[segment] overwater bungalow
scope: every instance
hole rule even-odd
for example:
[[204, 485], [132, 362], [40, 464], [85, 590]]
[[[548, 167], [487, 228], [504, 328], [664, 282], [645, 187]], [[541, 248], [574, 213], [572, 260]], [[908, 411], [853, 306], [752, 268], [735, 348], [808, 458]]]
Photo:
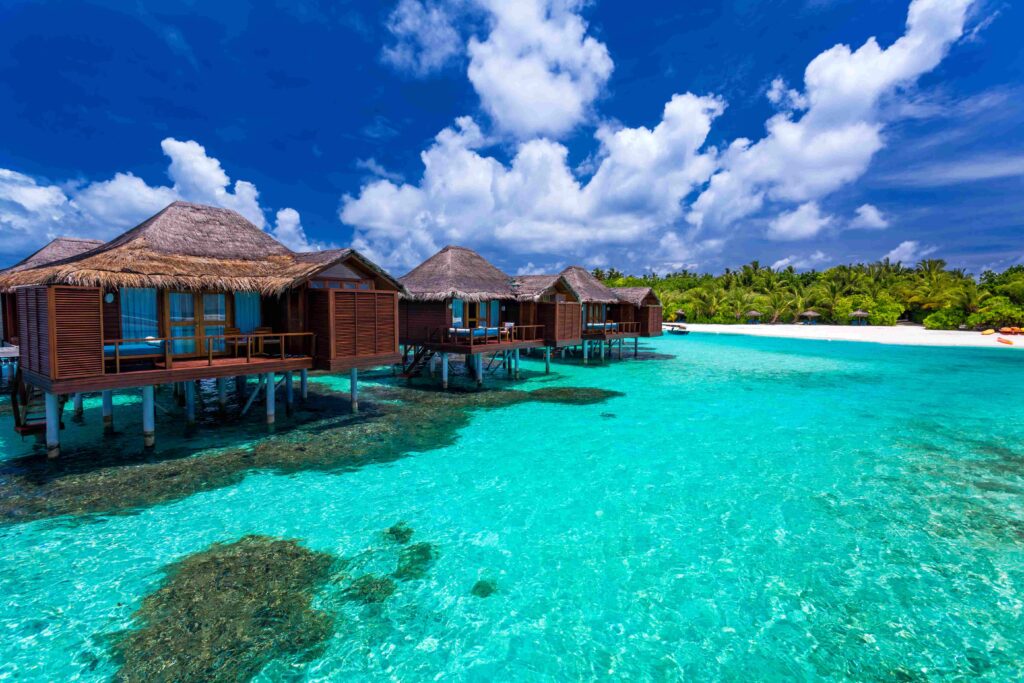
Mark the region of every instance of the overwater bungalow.
[[632, 304], [625, 303], [614, 291], [603, 284], [587, 270], [579, 266], [571, 266], [563, 270], [561, 274], [579, 295], [582, 306], [581, 331], [584, 363], [588, 362], [593, 345], [603, 361], [607, 349], [617, 342], [621, 353], [622, 344], [628, 339], [633, 339], [635, 350], [637, 341], [641, 331], [641, 323], [636, 320]]
[[543, 325], [542, 338], [546, 347], [555, 349], [578, 345], [582, 342], [581, 305], [579, 296], [564, 277], [560, 275], [530, 275], [514, 277], [513, 286], [518, 302], [515, 306], [515, 319], [525, 325]]
[[[0, 276], [10, 273], [26, 270], [78, 255], [102, 245], [102, 241], [67, 237], [57, 237], [24, 259], [6, 269], [0, 270]], [[18, 323], [16, 297], [13, 290], [0, 291], [0, 341], [13, 346], [18, 346]]]
[[194, 419], [194, 380], [217, 379], [220, 402], [224, 402], [226, 377], [260, 376], [247, 406], [264, 386], [268, 424], [273, 424], [276, 373], [282, 373], [287, 403], [292, 401], [292, 372], [300, 371], [304, 396], [308, 369], [351, 370], [353, 409], [357, 409], [356, 368], [398, 362], [397, 315], [401, 284], [357, 252], [347, 249], [304, 254], [293, 252], [234, 211], [176, 201], [152, 217], [113, 240], [72, 257], [0, 275], [0, 289], [15, 291], [17, 302], [20, 347], [19, 388], [15, 407], [15, 424], [22, 433], [45, 430], [49, 453], [56, 456], [63, 395], [102, 391], [105, 422], [110, 413], [112, 389], [142, 387], [145, 444], [153, 446], [153, 393], [155, 385], [181, 382], [188, 399], [188, 420]]
[[545, 347], [543, 324], [523, 324], [518, 318], [520, 300], [512, 279], [474, 251], [459, 246], [446, 246], [400, 279], [407, 293], [399, 305], [399, 340], [405, 347], [402, 375], [410, 378], [418, 375], [437, 356], [440, 360], [443, 385], [447, 386], [449, 354], [465, 355], [469, 369], [479, 384], [484, 380], [483, 356], [512, 352], [516, 366], [520, 349]]
[[621, 320], [626, 321], [640, 322], [640, 337], [654, 337], [662, 335], [663, 312], [661, 301], [652, 288], [648, 287], [619, 287], [611, 289], [621, 301], [620, 308]]

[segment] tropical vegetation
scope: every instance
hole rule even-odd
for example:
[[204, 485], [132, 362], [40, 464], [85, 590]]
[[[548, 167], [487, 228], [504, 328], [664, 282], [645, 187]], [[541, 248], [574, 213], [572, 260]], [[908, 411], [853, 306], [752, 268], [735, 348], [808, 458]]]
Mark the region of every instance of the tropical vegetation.
[[[681, 311], [689, 322], [742, 323], [755, 319], [768, 324], [797, 322], [805, 311], [814, 311], [822, 322], [845, 325], [865, 318], [870, 325], [895, 325], [900, 319], [924, 324], [928, 329], [967, 329], [1024, 325], [1024, 266], [1016, 265], [1000, 273], [986, 271], [978, 278], [961, 269], [951, 268], [941, 259], [925, 259], [913, 267], [886, 260], [870, 264], [842, 265], [822, 271], [797, 272], [793, 267], [777, 269], [761, 266], [757, 261], [715, 276], [684, 271], [665, 275], [628, 276], [615, 269], [594, 269], [593, 274], [609, 286], [651, 286], [661, 299], [666, 320], [673, 320]], [[862, 311], [858, 319], [853, 312]]]

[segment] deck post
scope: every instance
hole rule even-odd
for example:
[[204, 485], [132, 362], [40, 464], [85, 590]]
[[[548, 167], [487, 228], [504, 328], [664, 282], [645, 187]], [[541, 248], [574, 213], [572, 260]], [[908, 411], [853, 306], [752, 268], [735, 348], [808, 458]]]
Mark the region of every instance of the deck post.
[[606, 343], [602, 340], [598, 342], [599, 346], [600, 361], [603, 363], [605, 360], [605, 349]]
[[112, 399], [112, 390], [106, 390], [102, 392], [102, 415], [104, 430], [105, 433], [113, 433], [113, 421], [112, 410], [113, 406]]
[[476, 375], [477, 386], [482, 388], [483, 384], [483, 353], [479, 354], [475, 354], [474, 359], [475, 359]]
[[545, 374], [550, 374], [551, 352], [550, 347], [545, 347], [544, 351], [545, 367]]
[[150, 449], [154, 447], [155, 443], [155, 412], [154, 389], [152, 385], [142, 386], [143, 433], [144, 441], [144, 447]]
[[186, 415], [186, 423], [190, 426], [194, 426], [196, 422], [195, 399], [195, 383], [192, 381], [188, 381], [184, 383]]
[[83, 396], [81, 392], [76, 392], [73, 397], [74, 417], [79, 419], [83, 417], [84, 411], [83, 400]]
[[291, 371], [285, 371], [285, 387], [286, 409], [286, 414], [291, 414], [292, 410], [294, 397], [293, 382], [293, 375]]
[[59, 433], [60, 429], [60, 418], [58, 406], [58, 395], [51, 392], [46, 392], [45, 398], [46, 436], [47, 458], [57, 458], [60, 453]]
[[302, 401], [306, 401], [308, 397], [308, 373], [307, 369], [300, 369], [300, 395]]
[[275, 423], [275, 400], [276, 390], [274, 372], [269, 372], [265, 374], [266, 407], [266, 424], [272, 428]]
[[448, 386], [448, 371], [449, 373], [448, 354], [446, 353], [440, 354], [441, 360], [441, 368], [442, 388], [447, 390]]
[[520, 377], [520, 349], [515, 349], [513, 353], [514, 365], [514, 377], [517, 381]]
[[218, 395], [218, 405], [221, 410], [225, 409], [227, 402], [227, 383], [226, 378], [222, 377], [216, 378], [216, 383]]
[[352, 368], [350, 372], [350, 396], [352, 413], [356, 415], [359, 411], [358, 400], [358, 368]]
[[582, 346], [583, 364], [587, 365], [589, 361], [589, 348], [587, 339], [582, 341]]

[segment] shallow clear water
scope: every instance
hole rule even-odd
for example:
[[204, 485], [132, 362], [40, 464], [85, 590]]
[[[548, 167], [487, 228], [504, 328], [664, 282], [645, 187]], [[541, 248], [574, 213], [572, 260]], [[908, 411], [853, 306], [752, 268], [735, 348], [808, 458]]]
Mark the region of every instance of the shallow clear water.
[[[1015, 353], [694, 335], [651, 340], [653, 350], [676, 357], [589, 367], [556, 364], [552, 377], [536, 376], [522, 386], [600, 386], [625, 392], [623, 397], [588, 406], [530, 403], [476, 413], [454, 445], [346, 472], [251, 473], [237, 484], [123, 515], [69, 517], [0, 526], [0, 681], [108, 680], [116, 671], [108, 636], [131, 625], [131, 615], [163, 579], [160, 568], [190, 553], [252, 533], [300, 540], [306, 546], [351, 559], [354, 574], [393, 571], [397, 550], [382, 539], [381, 530], [402, 519], [441, 554], [422, 580], [399, 583], [396, 593], [379, 609], [340, 599], [336, 585], [321, 588], [315, 606], [335, 616], [336, 633], [313, 662], [275, 661], [261, 675], [262, 680], [454, 679], [459, 680], [530, 680], [620, 677], [638, 680], [1018, 680], [1024, 674], [1024, 403], [1014, 396], [1024, 384], [1024, 360]], [[494, 580], [498, 592], [484, 599], [469, 593], [479, 579]], [[18, 450], [4, 421], [0, 449]]]

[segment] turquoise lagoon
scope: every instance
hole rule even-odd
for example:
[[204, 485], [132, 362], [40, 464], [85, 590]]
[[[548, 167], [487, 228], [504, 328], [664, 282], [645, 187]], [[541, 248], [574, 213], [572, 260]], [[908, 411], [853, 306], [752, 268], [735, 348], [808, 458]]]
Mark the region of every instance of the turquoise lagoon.
[[[1019, 680], [1024, 674], [1024, 429], [1024, 357], [1010, 350], [942, 349], [695, 335], [644, 340], [648, 358], [591, 367], [557, 363], [547, 378], [536, 360], [524, 362], [530, 378], [514, 387], [586, 386], [618, 390], [624, 394], [593, 406], [531, 403], [475, 412], [451, 445], [356, 469], [278, 473], [255, 470], [229, 485], [127, 513], [0, 521], [0, 681], [110, 680], [117, 672], [110, 635], [132, 626], [132, 614], [163, 579], [162, 567], [192, 553], [251, 533], [297, 540], [306, 547], [357, 560], [360, 573], [393, 571], [396, 556], [381, 531], [402, 519], [439, 554], [423, 579], [402, 582], [383, 604], [370, 606], [339, 599], [333, 582], [320, 587], [313, 605], [334, 617], [334, 634], [310, 660], [280, 658], [266, 667], [257, 680], [571, 680], [601, 678], [644, 680]], [[5, 414], [0, 438], [8, 463], [30, 448], [14, 438]], [[67, 439], [99, 422], [96, 400], [89, 400], [85, 427], [68, 424]], [[129, 395], [118, 408], [119, 422], [130, 426], [138, 410]], [[470, 593], [477, 580], [491, 580], [498, 590], [484, 599]], [[211, 446], [208, 430], [192, 438], [195, 451]], [[260, 439], [254, 427], [235, 438]], [[173, 430], [160, 416], [161, 436]]]

